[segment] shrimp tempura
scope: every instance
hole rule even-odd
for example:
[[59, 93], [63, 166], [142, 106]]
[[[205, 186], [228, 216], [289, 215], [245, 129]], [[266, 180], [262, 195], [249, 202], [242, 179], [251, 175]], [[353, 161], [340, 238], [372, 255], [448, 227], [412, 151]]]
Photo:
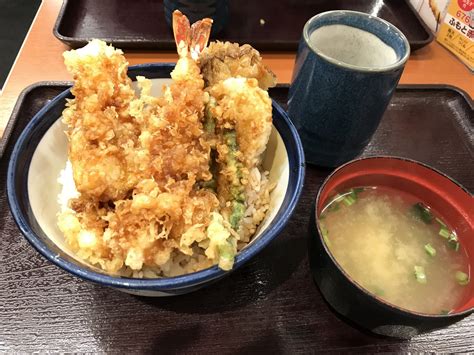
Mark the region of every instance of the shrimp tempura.
[[75, 83], [72, 92], [75, 98], [69, 101], [66, 109], [63, 113], [64, 121], [68, 126], [67, 134], [70, 140], [69, 149], [69, 158], [72, 164], [76, 187], [81, 194], [105, 202], [126, 197], [138, 181], [136, 162], [136, 152], [135, 147], [138, 141], [138, 128], [129, 115], [129, 105], [134, 96], [134, 91], [131, 86], [131, 81], [127, 75], [127, 63], [120, 50], [115, 49], [98, 40], [94, 40], [82, 49], [68, 51], [64, 53], [65, 64], [69, 72], [73, 75]]

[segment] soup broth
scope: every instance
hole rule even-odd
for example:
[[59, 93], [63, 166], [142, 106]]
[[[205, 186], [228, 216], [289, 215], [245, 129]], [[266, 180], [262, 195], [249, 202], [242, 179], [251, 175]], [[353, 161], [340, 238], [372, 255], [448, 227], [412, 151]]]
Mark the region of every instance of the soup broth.
[[470, 273], [467, 253], [460, 243], [456, 234], [444, 221], [429, 208], [412, 197], [387, 188], [364, 187], [353, 189], [337, 195], [325, 206], [320, 217], [320, 225], [325, 242], [333, 256], [345, 272], [361, 286], [386, 301], [402, 308], [422, 313], [434, 314], [447, 313], [458, 307], [467, 296]]

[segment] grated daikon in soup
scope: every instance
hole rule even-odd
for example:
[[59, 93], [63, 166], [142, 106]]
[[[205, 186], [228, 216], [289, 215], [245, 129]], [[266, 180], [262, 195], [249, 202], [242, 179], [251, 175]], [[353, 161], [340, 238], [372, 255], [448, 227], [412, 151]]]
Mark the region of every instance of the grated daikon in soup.
[[459, 306], [468, 295], [469, 271], [468, 257], [456, 234], [442, 219], [426, 206], [408, 195], [386, 188], [365, 188], [353, 189], [337, 195], [325, 206], [320, 217], [320, 224], [323, 237], [330, 251], [343, 270], [362, 287], [386, 301], [402, 308], [422, 313], [434, 314], [447, 313]]

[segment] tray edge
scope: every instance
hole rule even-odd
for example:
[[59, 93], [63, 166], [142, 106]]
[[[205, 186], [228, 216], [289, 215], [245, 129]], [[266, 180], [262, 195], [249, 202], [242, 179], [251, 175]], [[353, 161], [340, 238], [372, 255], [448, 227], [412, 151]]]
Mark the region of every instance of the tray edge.
[[[460, 95], [467, 103], [470, 108], [474, 110], [474, 101], [468, 93], [463, 89], [453, 85], [447, 84], [399, 84], [395, 90], [448, 90], [453, 91]], [[287, 83], [278, 83], [275, 88], [289, 88], [291, 84]]]
[[67, 81], [39, 81], [28, 86], [22, 90], [17, 99], [14, 107], [3, 132], [3, 134], [0, 138], [0, 159], [2, 159], [5, 150], [9, 143], [10, 137], [17, 119], [20, 109], [27, 95], [28, 95], [35, 89], [42, 86], [52, 87], [53, 86], [71, 86], [73, 82]]
[[471, 110], [474, 110], [474, 102], [470, 95], [463, 89], [453, 85], [447, 84], [401, 84], [397, 86], [397, 89], [401, 89], [424, 90], [448, 90], [453, 91], [460, 95], [467, 103]]
[[405, 0], [406, 5], [408, 6], [410, 11], [413, 13], [420, 25], [423, 29], [428, 35], [428, 39], [422, 40], [409, 41], [410, 47], [413, 51], [415, 51], [426, 46], [431, 43], [434, 39], [434, 35], [421, 17], [420, 15], [413, 6], [409, 0]]
[[[10, 136], [16, 121], [20, 109], [26, 96], [32, 91], [37, 88], [43, 86], [51, 87], [52, 86], [72, 86], [72, 81], [40, 81], [30, 85], [23, 89], [18, 97], [2, 136], [0, 139], [0, 159], [2, 159], [5, 150], [9, 142]], [[469, 107], [474, 111], [474, 101], [467, 92], [460, 88], [449, 84], [401, 84], [397, 86], [397, 90], [447, 90], [454, 91], [464, 99]], [[289, 88], [290, 84], [287, 83], [277, 84], [276, 88]], [[63, 1], [67, 3], [67, 0]]]
[[69, 41], [74, 38], [66, 36], [62, 35], [59, 31], [59, 28], [64, 17], [64, 15], [68, 2], [68, 0], [63, 0], [60, 11], [59, 12], [52, 30], [54, 36], [59, 40], [69, 45], [70, 45]]
[[[148, 40], [145, 38], [136, 37], [127, 39], [119, 39], [107, 37], [101, 37], [102, 40], [117, 47], [120, 47], [130, 49], [151, 49], [172, 50], [175, 48], [175, 44], [170, 42], [157, 41], [153, 40]], [[52, 31], [54, 36], [59, 40], [72, 48], [77, 48], [85, 45], [94, 38], [90, 37], [73, 37], [62, 34], [59, 30], [63, 21], [66, 10], [69, 4], [69, 0], [63, 0], [63, 3], [57, 17]]]

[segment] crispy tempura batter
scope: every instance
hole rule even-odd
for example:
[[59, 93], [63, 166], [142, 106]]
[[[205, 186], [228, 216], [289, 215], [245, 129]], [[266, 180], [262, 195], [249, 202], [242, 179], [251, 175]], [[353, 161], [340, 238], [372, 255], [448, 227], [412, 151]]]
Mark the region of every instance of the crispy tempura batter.
[[[75, 183], [81, 196], [69, 199], [69, 204], [58, 217], [58, 225], [76, 255], [108, 272], [140, 277], [169, 276], [195, 271], [216, 264], [226, 270], [231, 268], [238, 249], [246, 244], [265, 215], [268, 205], [270, 186], [266, 175], [258, 169], [271, 129], [271, 102], [267, 92], [258, 87], [258, 77], [261, 86], [270, 85], [273, 78], [261, 64], [258, 52], [245, 49], [245, 57], [249, 52], [253, 59], [243, 60], [239, 68], [224, 75], [243, 75], [251, 77], [226, 78], [223, 82], [212, 74], [204, 79], [195, 58], [206, 45], [212, 21], [208, 19], [191, 25], [185, 16], [176, 11], [174, 18], [175, 36], [180, 57], [171, 75], [173, 82], [163, 88], [163, 97], [151, 96], [151, 81], [143, 77], [136, 77], [140, 95], [136, 95], [127, 74], [127, 63], [122, 52], [96, 39], [80, 50], [72, 50], [64, 54], [67, 69], [74, 75], [73, 98], [63, 114], [69, 140], [69, 155]], [[213, 82], [213, 87], [206, 87], [204, 82]], [[228, 46], [221, 43], [212, 50]], [[213, 61], [208, 52], [206, 58]]]
[[96, 40], [91, 42], [88, 46], [78, 50], [64, 53], [66, 67], [73, 75], [75, 82], [72, 92], [76, 98], [68, 102], [68, 108], [63, 112], [64, 121], [69, 127], [68, 134], [70, 142], [69, 149], [69, 156], [73, 166], [74, 177], [78, 191], [89, 197], [105, 201], [124, 198], [139, 180], [138, 172], [136, 148], [139, 130], [129, 114], [129, 104], [134, 95], [134, 91], [131, 87], [131, 82], [127, 75], [127, 64], [120, 50], [115, 50], [104, 43]]
[[[68, 134], [70, 138], [70, 158], [73, 168], [75, 181], [81, 196], [70, 204], [76, 214], [60, 218], [60, 226], [73, 246], [82, 251], [82, 256], [110, 271], [118, 271], [124, 264], [138, 271], [144, 265], [159, 266], [167, 262], [173, 249], [179, 247], [181, 236], [192, 226], [196, 237], [191, 242], [201, 239], [210, 220], [210, 212], [218, 208], [218, 200], [211, 191], [195, 187], [196, 180], [210, 180], [209, 143], [199, 138], [203, 135], [202, 119], [205, 103], [209, 97], [204, 91], [204, 82], [194, 61], [186, 57], [181, 59], [172, 74], [173, 83], [165, 89], [165, 97], [157, 98], [150, 96], [151, 83], [146, 78], [137, 78], [142, 90], [140, 98], [136, 98], [126, 75], [127, 64], [120, 51], [115, 51], [101, 42], [95, 41], [81, 51], [70, 51], [65, 54], [68, 69], [75, 74], [76, 81], [73, 91], [75, 98], [65, 111], [64, 120], [69, 126]], [[91, 188], [91, 175], [97, 182], [97, 188]], [[183, 251], [191, 253], [190, 245], [185, 245]], [[114, 163], [126, 161], [126, 157], [133, 159], [121, 165]], [[72, 223], [83, 228], [67, 228]], [[93, 55], [84, 54], [86, 49], [93, 51]], [[118, 113], [109, 118], [108, 112]], [[111, 260], [103, 262], [109, 255]], [[96, 97], [102, 98], [98, 104]], [[120, 174], [112, 173], [120, 169]], [[121, 178], [112, 179], [116, 175]]]
[[222, 42], [217, 41], [211, 43], [202, 53], [199, 59], [199, 64], [203, 75], [206, 81], [206, 86], [211, 86], [231, 77], [238, 77], [253, 78], [257, 79], [260, 87], [265, 90], [276, 85], [276, 77], [272, 71], [263, 64], [259, 52], [249, 45], [245, 44], [240, 47], [238, 43]]
[[271, 132], [272, 124], [271, 101], [267, 92], [258, 87], [258, 83], [256, 79], [235, 78], [229, 78], [217, 84], [210, 88], [210, 93], [216, 100], [217, 104], [213, 111], [219, 126], [229, 129], [235, 128], [237, 135], [237, 140], [242, 156], [242, 160], [247, 168], [258, 166], [260, 162], [261, 156], [265, 150]]

